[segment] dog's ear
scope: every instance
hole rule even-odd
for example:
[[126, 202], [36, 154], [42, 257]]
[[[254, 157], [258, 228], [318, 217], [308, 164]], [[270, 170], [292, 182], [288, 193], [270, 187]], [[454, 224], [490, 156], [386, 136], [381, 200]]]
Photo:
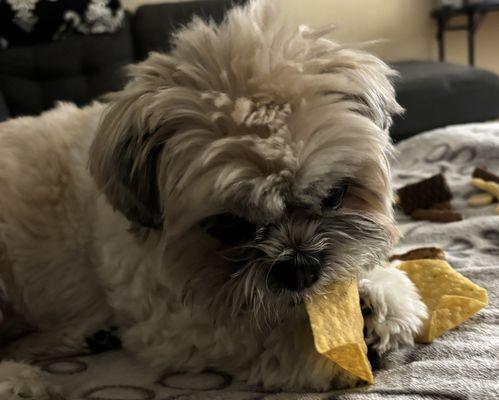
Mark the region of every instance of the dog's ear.
[[91, 149], [89, 161], [90, 172], [100, 190], [104, 192], [112, 206], [121, 212], [134, 224], [146, 227], [155, 228], [161, 227], [162, 215], [160, 204], [157, 177], [157, 167], [161, 150], [160, 146], [150, 144], [153, 132], [138, 132], [133, 119], [133, 111], [119, 101], [110, 105], [106, 111]]
[[107, 197], [112, 206], [121, 212], [135, 225], [151, 228], [159, 228], [162, 224], [163, 212], [158, 184], [158, 169], [165, 140], [172, 135], [170, 127], [161, 124], [161, 118], [154, 114], [154, 109], [161, 111], [161, 107], [154, 107], [158, 87], [167, 87], [171, 84], [167, 75], [168, 63], [158, 55], [153, 55], [150, 59], [131, 68], [132, 80], [125, 89], [109, 96], [110, 102], [103, 114], [89, 155], [89, 170], [98, 187]]

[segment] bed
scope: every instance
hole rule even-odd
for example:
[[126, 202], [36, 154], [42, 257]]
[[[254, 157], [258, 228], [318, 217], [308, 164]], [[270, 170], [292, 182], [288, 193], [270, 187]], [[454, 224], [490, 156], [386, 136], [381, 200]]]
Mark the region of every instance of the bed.
[[404, 236], [396, 249], [401, 251], [425, 245], [437, 245], [444, 248], [450, 263], [460, 272], [489, 291], [490, 305], [462, 325], [437, 339], [430, 345], [420, 345], [394, 352], [383, 358], [375, 375], [376, 383], [371, 386], [349, 391], [325, 393], [265, 393], [246, 387], [225, 374], [211, 371], [197, 374], [175, 373], [146, 369], [124, 352], [116, 351], [93, 356], [43, 361], [40, 366], [69, 388], [68, 400], [84, 399], [103, 400], [207, 400], [211, 399], [252, 400], [292, 400], [339, 399], [343, 400], [388, 399], [499, 399], [499, 311], [498, 307], [499, 269], [499, 215], [496, 210], [497, 204], [474, 209], [468, 207], [466, 200], [475, 191], [469, 182], [473, 167], [483, 164], [493, 171], [499, 172], [499, 121], [479, 124], [458, 125], [431, 131], [418, 135], [397, 145], [398, 157], [393, 161], [395, 187], [401, 186], [439, 172], [444, 172], [454, 195], [453, 207], [463, 213], [464, 221], [444, 224], [413, 221], [397, 213], [400, 228]]

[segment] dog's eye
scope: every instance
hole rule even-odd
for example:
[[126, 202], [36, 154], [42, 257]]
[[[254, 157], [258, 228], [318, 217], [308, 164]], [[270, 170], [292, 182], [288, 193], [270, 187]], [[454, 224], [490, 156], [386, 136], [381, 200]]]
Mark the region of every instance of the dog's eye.
[[345, 178], [337, 185], [331, 189], [326, 197], [322, 201], [322, 205], [324, 208], [331, 209], [335, 210], [339, 208], [342, 204], [344, 196], [348, 188], [348, 182]]
[[201, 227], [210, 235], [218, 240], [230, 245], [237, 245], [253, 237], [256, 231], [255, 225], [245, 219], [230, 213], [224, 213], [212, 216], [203, 219], [200, 223]]

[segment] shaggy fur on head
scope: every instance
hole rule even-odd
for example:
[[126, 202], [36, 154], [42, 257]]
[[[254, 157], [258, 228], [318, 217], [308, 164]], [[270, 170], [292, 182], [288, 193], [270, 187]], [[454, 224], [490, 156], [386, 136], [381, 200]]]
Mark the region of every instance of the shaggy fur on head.
[[[335, 281], [360, 277], [361, 293], [374, 314], [368, 335], [380, 352], [412, 341], [426, 311], [405, 275], [383, 265], [397, 232], [393, 222], [389, 164], [391, 115], [400, 111], [391, 82], [393, 71], [377, 58], [362, 51], [344, 48], [324, 37], [331, 31], [289, 26], [271, 1], [259, 1], [231, 10], [222, 25], [197, 19], [175, 35], [171, 54], [154, 53], [143, 63], [130, 67], [131, 81], [123, 91], [113, 94], [107, 107], [99, 104], [80, 110], [66, 104], [37, 118], [20, 118], [0, 125], [0, 233], [6, 257], [0, 258], [2, 280], [12, 282], [6, 295], [16, 310], [41, 332], [15, 342], [6, 353], [14, 357], [83, 350], [85, 336], [105, 325], [118, 324], [125, 348], [154, 365], [180, 370], [218, 369], [269, 389], [325, 389], [352, 385], [355, 381], [315, 352], [302, 302]], [[4, 371], [20, 366], [0, 362], [0, 382]]]
[[[390, 176], [386, 157], [391, 148], [385, 127], [390, 126], [390, 114], [398, 110], [389, 78], [394, 73], [378, 59], [365, 53], [347, 49], [322, 38], [329, 30], [314, 32], [303, 28], [295, 30], [285, 27], [273, 5], [252, 3], [248, 9], [235, 9], [221, 26], [197, 20], [176, 35], [171, 55], [156, 54], [131, 69], [133, 79], [127, 89], [113, 96], [91, 150], [90, 171], [113, 205], [135, 223], [152, 227], [163, 226], [165, 233], [175, 237], [175, 242], [207, 242], [191, 231], [197, 220], [228, 211], [246, 218], [258, 227], [269, 227], [256, 239], [243, 244], [254, 251], [250, 261], [234, 274], [233, 265], [213, 256], [219, 243], [208, 243], [210, 254], [204, 262], [188, 260], [179, 263], [181, 271], [173, 273], [172, 280], [185, 279], [176, 286], [200, 295], [207, 291], [205, 301], [223, 299], [237, 312], [243, 303], [276, 311], [275, 305], [267, 296], [265, 277], [274, 262], [293, 257], [296, 246], [325, 253], [324, 284], [335, 278], [341, 279], [365, 265], [375, 265], [386, 255], [391, 217]], [[321, 210], [321, 202], [338, 182], [347, 178], [353, 181], [341, 212]], [[280, 297], [286, 305], [291, 300], [283, 293]], [[241, 251], [243, 258], [249, 257], [248, 251]]]

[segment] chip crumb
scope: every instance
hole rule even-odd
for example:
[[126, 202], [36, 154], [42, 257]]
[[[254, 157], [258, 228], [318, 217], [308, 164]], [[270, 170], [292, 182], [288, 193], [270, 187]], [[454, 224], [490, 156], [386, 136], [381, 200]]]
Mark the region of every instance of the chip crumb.
[[462, 214], [448, 210], [423, 209], [419, 209], [412, 212], [411, 216], [414, 220], [421, 221], [441, 222], [443, 223], [461, 221], [463, 218]]
[[473, 195], [469, 198], [467, 202], [470, 207], [482, 207], [493, 203], [495, 199], [490, 193], [481, 193]]
[[449, 210], [452, 208], [451, 203], [450, 201], [444, 201], [446, 202], [441, 202], [431, 205], [430, 209], [443, 210]]
[[425, 247], [421, 248], [414, 249], [402, 254], [396, 254], [390, 257], [389, 261], [399, 260], [401, 261], [405, 261], [423, 259], [437, 259], [444, 260], [446, 259], [444, 251], [440, 248], [436, 247]]

